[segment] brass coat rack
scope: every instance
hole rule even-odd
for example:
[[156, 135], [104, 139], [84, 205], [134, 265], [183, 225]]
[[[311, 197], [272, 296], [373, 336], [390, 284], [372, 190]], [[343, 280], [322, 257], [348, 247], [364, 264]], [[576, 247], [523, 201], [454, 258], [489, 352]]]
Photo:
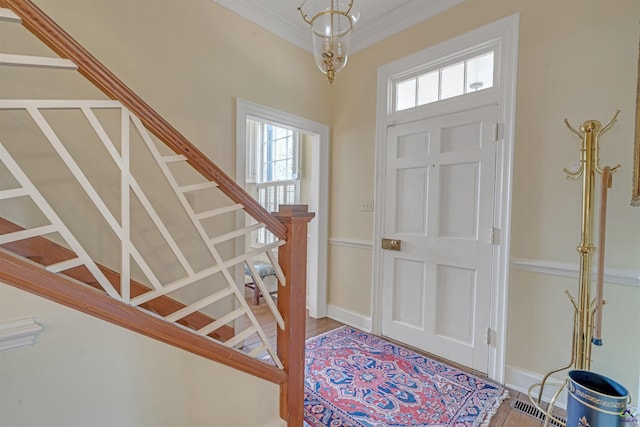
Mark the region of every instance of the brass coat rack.
[[[602, 309], [606, 302], [603, 298], [604, 244], [606, 209], [606, 190], [612, 186], [611, 176], [619, 167], [600, 166], [599, 157], [599, 138], [613, 126], [619, 114], [619, 109], [610, 121], [603, 127], [598, 120], [588, 120], [577, 130], [570, 125], [566, 118], [564, 122], [568, 128], [581, 142], [579, 167], [575, 170], [563, 169], [568, 179], [582, 179], [581, 241], [576, 248], [580, 256], [578, 296], [577, 301], [568, 290], [565, 291], [574, 308], [574, 315], [571, 358], [568, 365], [554, 370], [545, 375], [541, 382], [531, 386], [528, 393], [531, 401], [538, 410], [545, 414], [545, 427], [546, 427], [552, 418], [558, 424], [565, 425], [564, 421], [554, 417], [552, 413], [557, 399], [565, 384], [559, 384], [559, 388], [551, 400], [547, 409], [541, 408], [541, 401], [545, 385], [552, 374], [571, 368], [579, 370], [590, 370], [592, 345], [602, 345], [601, 332]], [[597, 247], [593, 244], [594, 216], [594, 196], [597, 172], [602, 175], [602, 190], [599, 235], [598, 262], [598, 272], [596, 288], [596, 298], [592, 300], [592, 259]], [[533, 398], [533, 390], [539, 386], [538, 398]]]

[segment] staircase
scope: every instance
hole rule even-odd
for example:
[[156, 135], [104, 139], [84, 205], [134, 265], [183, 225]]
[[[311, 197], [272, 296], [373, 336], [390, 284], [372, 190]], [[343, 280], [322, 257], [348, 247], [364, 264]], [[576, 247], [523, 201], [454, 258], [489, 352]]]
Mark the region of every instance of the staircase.
[[[50, 19], [29, 0], [0, 0], [0, 25], [21, 25], [57, 54], [58, 58], [0, 53], [0, 67], [78, 71], [109, 99], [0, 99], [0, 201], [0, 281], [220, 363], [280, 385], [280, 415], [291, 426], [302, 426], [304, 336], [306, 287], [306, 226], [313, 216], [304, 206], [281, 206], [280, 212], [271, 215], [199, 150]], [[244, 297], [244, 266], [251, 271], [278, 326], [277, 346], [273, 347]], [[280, 285], [276, 302], [270, 295], [253, 266], [253, 260], [266, 258], [274, 265]], [[256, 248], [249, 245], [251, 234], [266, 228], [276, 238], [272, 244]], [[245, 347], [245, 341], [260, 343]]]

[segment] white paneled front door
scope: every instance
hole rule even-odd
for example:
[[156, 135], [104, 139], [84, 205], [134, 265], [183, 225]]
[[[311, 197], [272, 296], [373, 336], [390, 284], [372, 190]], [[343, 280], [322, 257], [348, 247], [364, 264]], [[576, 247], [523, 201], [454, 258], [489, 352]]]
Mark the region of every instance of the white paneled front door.
[[445, 115], [390, 127], [387, 140], [385, 197], [383, 237], [400, 242], [400, 250], [383, 250], [382, 299], [382, 334], [386, 336], [486, 373], [489, 353], [487, 335], [491, 305], [492, 252], [497, 109], [495, 105]]

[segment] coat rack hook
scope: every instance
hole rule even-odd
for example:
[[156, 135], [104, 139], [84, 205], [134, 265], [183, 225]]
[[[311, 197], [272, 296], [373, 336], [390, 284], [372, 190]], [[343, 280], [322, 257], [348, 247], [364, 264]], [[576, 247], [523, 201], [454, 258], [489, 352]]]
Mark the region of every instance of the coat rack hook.
[[615, 123], [620, 112], [620, 110], [616, 110], [616, 112], [611, 120], [603, 127], [602, 128], [599, 133], [601, 135], [603, 134], [611, 128], [614, 123]]
[[569, 124], [568, 119], [567, 120], [565, 117], [564, 122], [567, 127], [577, 138], [581, 140], [582, 139], [582, 135], [579, 131], [574, 128]]

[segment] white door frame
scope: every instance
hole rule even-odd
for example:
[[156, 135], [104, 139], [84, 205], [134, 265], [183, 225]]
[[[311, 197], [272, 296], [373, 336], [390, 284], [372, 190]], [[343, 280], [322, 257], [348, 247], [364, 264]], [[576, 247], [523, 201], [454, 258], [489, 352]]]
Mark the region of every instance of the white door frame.
[[[400, 75], [429, 63], [434, 62], [482, 44], [494, 44], [498, 47], [497, 76], [490, 102], [497, 103], [500, 135], [496, 151], [496, 167], [494, 221], [496, 232], [493, 258], [494, 262], [491, 287], [492, 301], [490, 318], [491, 338], [488, 371], [489, 378], [504, 384], [506, 365], [506, 330], [508, 310], [508, 290], [513, 154], [515, 123], [515, 106], [519, 15], [515, 14], [381, 67], [378, 71], [377, 94], [375, 213], [374, 218], [373, 290], [372, 295], [372, 328], [374, 333], [381, 334], [382, 284], [382, 251], [379, 244], [384, 223], [384, 200], [387, 128], [395, 124], [413, 121], [429, 115], [447, 114], [460, 108], [460, 100], [451, 99], [393, 114], [390, 86], [392, 81]], [[480, 97], [486, 97], [481, 91], [467, 96], [471, 103], [486, 102]]]
[[246, 120], [248, 116], [267, 120], [290, 127], [312, 137], [312, 167], [310, 183], [309, 210], [316, 213], [316, 217], [309, 224], [308, 237], [308, 273], [307, 277], [308, 293], [307, 306], [311, 317], [318, 318], [325, 317], [327, 313], [327, 255], [328, 233], [328, 193], [329, 149], [329, 127], [325, 125], [268, 107], [257, 104], [238, 98], [236, 102], [236, 180], [241, 187], [246, 188]]

